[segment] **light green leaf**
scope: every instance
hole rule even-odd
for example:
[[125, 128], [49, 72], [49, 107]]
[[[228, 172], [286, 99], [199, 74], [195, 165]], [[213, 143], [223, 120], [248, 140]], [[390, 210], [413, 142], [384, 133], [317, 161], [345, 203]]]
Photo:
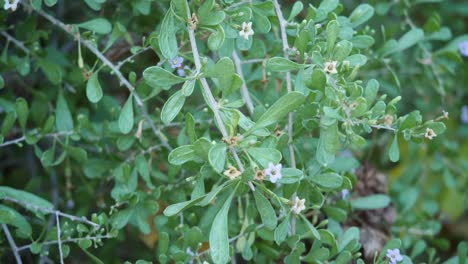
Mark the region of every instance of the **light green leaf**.
[[350, 42], [346, 40], [341, 40], [343, 41], [338, 42], [335, 47], [334, 50], [333, 59], [337, 61], [341, 61], [347, 57], [350, 53], [353, 47], [353, 44]]
[[281, 152], [276, 149], [272, 148], [271, 148], [252, 147], [254, 148], [248, 148], [247, 150], [248, 154], [264, 168], [268, 167], [268, 165], [270, 162], [276, 165], [280, 162], [282, 157]]
[[303, 171], [293, 168], [282, 168], [281, 173], [282, 177], [278, 181], [279, 183], [284, 184], [291, 184], [300, 181], [303, 177]]
[[309, 229], [310, 230], [312, 235], [316, 240], [320, 240], [321, 238], [320, 234], [316, 228], [316, 227], [312, 225], [306, 217], [302, 214], [300, 214], [300, 216], [303, 221]]
[[290, 112], [294, 110], [300, 106], [305, 100], [304, 94], [297, 92], [292, 92], [283, 96], [279, 99], [268, 109], [262, 115], [253, 127], [248, 131], [251, 132], [257, 129], [262, 128], [280, 121], [284, 117]]
[[320, 4], [318, 8], [318, 9], [322, 10], [327, 14], [335, 10], [339, 3], [339, 0], [322, 0]]
[[79, 27], [84, 28], [95, 32], [99, 34], [107, 34], [111, 32], [112, 30], [112, 26], [110, 22], [107, 19], [103, 18], [97, 18], [76, 25]]
[[182, 108], [185, 102], [185, 96], [183, 95], [181, 90], [180, 90], [175, 93], [166, 101], [161, 112], [161, 119], [164, 124], [167, 124], [171, 122], [178, 114]]
[[17, 227], [17, 235], [22, 238], [26, 238], [30, 237], [32, 233], [32, 229], [31, 226], [24, 216], [19, 213], [15, 210], [9, 207], [2, 205], [0, 205], [0, 223], [2, 224], [6, 224]]
[[338, 38], [340, 30], [340, 26], [338, 22], [335, 20], [333, 20], [329, 22], [326, 29], [326, 37], [327, 49], [327, 53], [329, 54], [332, 52], [333, 48], [335, 45], [336, 41]]
[[147, 84], [153, 87], [162, 87], [167, 89], [176, 84], [182, 83], [186, 79], [175, 75], [168, 71], [160, 67], [156, 66], [146, 68], [143, 73], [143, 77]]
[[393, 52], [397, 51], [401, 51], [406, 49], [416, 44], [424, 38], [424, 31], [418, 28], [414, 28], [403, 35], [398, 41], [397, 47], [396, 48]]
[[19, 123], [22, 130], [24, 130], [25, 129], [29, 113], [29, 109], [27, 101], [23, 98], [17, 98], [16, 101], [16, 111]]
[[98, 78], [98, 72], [94, 72], [89, 79], [87, 83], [86, 89], [86, 93], [87, 97], [90, 102], [95, 103], [99, 102], [102, 98], [103, 96], [103, 92], [100, 84]]
[[199, 157], [196, 152], [193, 145], [184, 145], [186, 146], [181, 146], [171, 151], [168, 157], [168, 161], [173, 165], [181, 165], [189, 161], [201, 162], [203, 161], [202, 157]]
[[299, 1], [296, 1], [293, 6], [291, 10], [291, 12], [288, 19], [286, 20], [290, 21], [298, 15], [303, 9], [303, 3]]
[[354, 209], [361, 210], [371, 210], [383, 208], [387, 207], [390, 203], [390, 199], [387, 195], [381, 194], [375, 194], [377, 195], [372, 195], [364, 197], [361, 197], [351, 201], [351, 204]]
[[307, 84], [306, 82], [307, 87], [312, 90], [316, 90], [323, 91], [325, 87], [326, 83], [326, 76], [323, 70], [317, 68], [312, 71], [312, 72], [310, 80]]
[[163, 20], [161, 24], [161, 29], [159, 37], [159, 46], [163, 56], [167, 59], [172, 59], [176, 57], [178, 52], [177, 38], [176, 33], [176, 28], [174, 22], [174, 16], [171, 10], [165, 13], [165, 15]]
[[282, 223], [278, 225], [274, 232], [274, 239], [277, 245], [279, 245], [286, 239], [287, 235], [288, 228], [289, 224], [289, 216], [290, 215], [286, 216]]
[[264, 197], [261, 193], [258, 188], [254, 191], [254, 197], [257, 209], [259, 211], [262, 222], [265, 226], [266, 227], [271, 230], [275, 228], [277, 224], [277, 217], [274, 209], [268, 199]]
[[0, 186], [0, 199], [5, 199], [3, 198], [8, 197], [16, 200], [22, 202], [18, 205], [20, 205], [32, 211], [36, 211], [36, 207], [42, 208], [45, 209], [53, 209], [54, 206], [51, 203], [44, 199], [31, 193], [25, 191], [19, 190], [4, 186]]
[[164, 209], [164, 215], [169, 217], [177, 214], [183, 210], [188, 208], [194, 205], [204, 198], [205, 198], [205, 196], [201, 196], [191, 200], [182, 202], [175, 204], [170, 205]]
[[217, 143], [219, 144], [214, 145], [210, 148], [208, 156], [210, 165], [211, 165], [216, 172], [221, 173], [223, 170], [225, 165], [226, 159], [226, 154], [227, 148], [226, 144], [222, 143]]
[[73, 130], [73, 120], [69, 109], [66, 101], [62, 93], [59, 93], [56, 106], [56, 128], [58, 132], [62, 132], [71, 131]]
[[396, 134], [389, 150], [389, 157], [392, 162], [397, 162], [399, 160], [399, 156], [398, 139], [398, 135]]
[[210, 35], [207, 42], [209, 49], [213, 51], [219, 50], [224, 42], [225, 36], [224, 30], [223, 27], [219, 26], [217, 26], [216, 31], [210, 34]]
[[325, 188], [332, 189], [336, 189], [340, 187], [341, 187], [343, 181], [343, 177], [336, 173], [331, 172], [327, 172], [329, 173], [319, 174], [314, 176], [310, 178], [311, 180], [320, 186]]
[[54, 6], [57, 2], [57, 0], [44, 0], [45, 4], [49, 7]]
[[213, 222], [209, 235], [210, 253], [214, 263], [226, 263], [229, 259], [229, 239], [228, 232], [229, 228], [228, 223], [228, 218], [227, 218], [232, 199], [237, 189], [238, 184], [220, 210], [216, 215]]
[[120, 130], [123, 134], [127, 134], [132, 130], [134, 123], [133, 101], [133, 96], [131, 94], [121, 110], [118, 121], [119, 128]]
[[362, 24], [371, 18], [374, 14], [374, 8], [368, 4], [362, 4], [355, 8], [354, 10], [350, 16], [350, 20], [352, 27], [356, 27]]
[[288, 72], [294, 70], [298, 70], [304, 67], [305, 66], [291, 61], [282, 57], [273, 57], [267, 61], [266, 67], [271, 71], [276, 72]]

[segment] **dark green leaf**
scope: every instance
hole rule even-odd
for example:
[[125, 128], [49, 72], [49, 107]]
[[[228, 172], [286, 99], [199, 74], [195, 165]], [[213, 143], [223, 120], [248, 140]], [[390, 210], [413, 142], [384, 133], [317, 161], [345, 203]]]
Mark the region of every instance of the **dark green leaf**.
[[256, 206], [260, 214], [262, 221], [262, 222], [267, 228], [272, 230], [276, 227], [277, 223], [277, 217], [274, 209], [271, 204], [261, 193], [258, 188], [254, 191], [254, 197], [256, 205]]
[[181, 90], [175, 92], [165, 103], [161, 112], [161, 119], [164, 124], [167, 124], [171, 122], [178, 114], [182, 108], [185, 102], [185, 96], [183, 95]]
[[84, 28], [95, 32], [99, 34], [107, 34], [111, 32], [112, 30], [112, 26], [110, 22], [107, 19], [103, 18], [97, 18], [76, 25], [79, 27]]
[[160, 67], [156, 66], [152, 66], [144, 70], [143, 75], [143, 77], [147, 84], [153, 87], [160, 87], [169, 88], [174, 85], [177, 84], [181, 83], [185, 81], [185, 78], [180, 77], [175, 75], [168, 71]]
[[133, 97], [134, 96], [130, 95], [127, 100], [126, 102], [121, 110], [118, 121], [119, 128], [120, 130], [123, 134], [127, 134], [132, 130], [134, 123], [133, 101]]

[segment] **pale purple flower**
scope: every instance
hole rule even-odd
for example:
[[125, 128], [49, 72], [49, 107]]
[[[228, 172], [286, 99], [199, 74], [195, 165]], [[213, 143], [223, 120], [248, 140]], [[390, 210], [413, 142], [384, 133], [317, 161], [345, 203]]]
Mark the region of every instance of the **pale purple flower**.
[[460, 42], [458, 45], [459, 51], [463, 56], [468, 57], [468, 40], [467, 40]]
[[265, 169], [265, 175], [269, 176], [269, 178], [272, 183], [276, 183], [277, 181], [278, 180], [282, 178], [281, 169], [282, 169], [282, 165], [280, 164], [274, 165], [274, 164], [270, 162], [268, 166], [269, 167]]
[[169, 59], [169, 63], [170, 65], [173, 69], [182, 67], [182, 64], [184, 60], [182, 57], [178, 56], [172, 59]]
[[341, 191], [341, 197], [342, 199], [346, 199], [347, 198], [349, 194], [349, 190], [345, 189], [344, 189], [342, 190]]
[[388, 257], [390, 261], [390, 264], [395, 264], [403, 260], [403, 258], [400, 253], [400, 250], [398, 249], [387, 249], [387, 252], [386, 257]]
[[178, 68], [177, 71], [178, 76], [183, 77], [185, 77], [185, 69], [183, 68]]
[[460, 118], [463, 124], [468, 124], [468, 105], [464, 105], [461, 110], [461, 114]]

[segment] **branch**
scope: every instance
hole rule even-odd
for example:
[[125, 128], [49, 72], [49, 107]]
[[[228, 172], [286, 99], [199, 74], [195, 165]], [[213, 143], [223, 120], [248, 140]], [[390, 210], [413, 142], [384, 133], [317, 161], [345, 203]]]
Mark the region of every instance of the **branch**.
[[[0, 147], [3, 147], [14, 144], [17, 144], [21, 142], [26, 140], [26, 138], [27, 137], [23, 136], [22, 137], [15, 139], [3, 142], [4, 143], [0, 144]], [[50, 134], [42, 135], [42, 138], [47, 137], [52, 137], [61, 136], [70, 135], [74, 133], [74, 131], [64, 131], [62, 132], [52, 133]]]
[[4, 231], [8, 241], [12, 250], [17, 263], [18, 264], [22, 264], [22, 262], [21, 258], [19, 254], [19, 250], [15, 243], [13, 238], [12, 237], [6, 224], [2, 224], [2, 227]]
[[[62, 243], [74, 242], [75, 243], [84, 240], [89, 240], [108, 239], [115, 238], [115, 236], [109, 235], [105, 235], [103, 236], [88, 237], [76, 238], [72, 238], [66, 239], [59, 241]], [[57, 244], [60, 242], [56, 240], [52, 240], [50, 241], [46, 241], [41, 244], [44, 245], [52, 245]], [[16, 251], [20, 251], [28, 249], [33, 245], [31, 244], [27, 244], [29, 245], [22, 246], [16, 249], [18, 250]]]
[[[218, 125], [218, 127], [223, 137], [227, 139], [229, 135], [220, 116], [218, 103], [215, 100], [212, 94], [208, 83], [204, 77], [200, 77], [200, 81], [209, 106], [214, 113], [215, 121]], [[202, 68], [199, 55], [198, 48], [196, 42], [194, 30], [188, 26], [187, 29], [188, 29], [189, 37], [195, 64], [196, 68], [196, 72], [201, 72], [201, 68]], [[243, 172], [244, 168], [241, 162], [235, 149], [233, 148], [229, 148], [235, 160], [240, 171]], [[187, 14], [187, 18], [191, 20], [190, 8], [187, 0], [186, 0]]]
[[[82, 39], [80, 35], [72, 32], [72, 28], [41, 10], [33, 10], [37, 13], [49, 21], [53, 24], [59, 27], [64, 31], [75, 38], [77, 38], [80, 42], [82, 44], [98, 57], [106, 66], [110, 68], [113, 73], [117, 76], [120, 81], [120, 83], [126, 87], [134, 98], [144, 117], [151, 127], [154, 134], [158, 137], [162, 144], [167, 150], [171, 151], [173, 149], [169, 144], [166, 139], [159, 131], [150, 117], [143, 104], [142, 100], [135, 91], [135, 87], [133, 87], [130, 83], [123, 75], [117, 67], [110, 61], [89, 41]], [[20, 2], [24, 5], [30, 8], [32, 8], [30, 5], [24, 2]]]
[[237, 51], [233, 51], [232, 56], [234, 63], [236, 67], [236, 70], [240, 77], [242, 81], [242, 84], [240, 92], [245, 102], [250, 115], [252, 115], [254, 111], [254, 107], [247, 88], [245, 79], [243, 74], [241, 65], [241, 61], [236, 52]]
[[56, 211], [55, 216], [57, 228], [57, 237], [59, 253], [60, 259], [60, 263], [63, 264], [64, 264], [63, 257], [62, 247], [61, 236], [60, 222], [59, 217], [59, 215]]
[[13, 42], [13, 43], [27, 54], [30, 54], [30, 50], [24, 46], [24, 44], [16, 39], [12, 36], [10, 35], [5, 31], [0, 31], [0, 34], [4, 36], [7, 40]]
[[[283, 47], [283, 55], [285, 59], [289, 59], [288, 50], [289, 52], [289, 47], [287, 38], [286, 29], [287, 22], [284, 18], [278, 0], [273, 0], [273, 2], [279, 22]], [[296, 164], [294, 151], [293, 140], [293, 113], [289, 113], [288, 118], [288, 130], [289, 140], [288, 145], [290, 157], [291, 167], [296, 169]], [[292, 90], [291, 85], [291, 75], [289, 71], [286, 74], [286, 85], [287, 91], [289, 94]]]
[[14, 203], [19, 204], [25, 207], [40, 211], [45, 213], [52, 214], [56, 214], [63, 217], [67, 218], [73, 221], [81, 222], [92, 226], [95, 228], [99, 228], [101, 226], [100, 225], [88, 220], [85, 216], [79, 217], [73, 215], [67, 214], [57, 210], [41, 207], [18, 200], [13, 198], [8, 197], [4, 197], [0, 199], [2, 199], [8, 201], [10, 201]]

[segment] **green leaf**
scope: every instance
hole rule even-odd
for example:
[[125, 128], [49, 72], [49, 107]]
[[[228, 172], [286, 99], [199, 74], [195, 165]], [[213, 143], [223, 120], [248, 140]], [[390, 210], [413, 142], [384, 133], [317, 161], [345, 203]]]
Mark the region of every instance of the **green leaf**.
[[111, 32], [112, 30], [112, 26], [110, 22], [106, 19], [102, 18], [96, 18], [76, 25], [79, 27], [93, 31], [98, 34], [107, 34]]
[[292, 92], [283, 96], [279, 99], [268, 109], [262, 115], [256, 123], [252, 128], [250, 128], [249, 132], [255, 131], [257, 129], [262, 128], [280, 121], [284, 117], [290, 112], [294, 110], [300, 106], [305, 100], [304, 94], [297, 92]]
[[335, 10], [339, 3], [339, 0], [322, 0], [320, 4], [318, 8], [318, 9], [322, 10], [327, 14]]
[[314, 176], [310, 178], [311, 180], [320, 186], [325, 188], [334, 189], [341, 187], [343, 181], [343, 177], [336, 173], [331, 172], [327, 172], [329, 173], [319, 174]]
[[120, 130], [123, 134], [127, 134], [132, 130], [134, 123], [133, 101], [133, 97], [134, 96], [130, 95], [127, 100], [122, 109], [121, 110], [118, 121], [118, 125]]
[[185, 78], [180, 77], [175, 75], [168, 71], [160, 67], [156, 66], [146, 68], [143, 73], [143, 77], [146, 83], [152, 87], [160, 87], [169, 88], [174, 85], [177, 84], [181, 83], [185, 81]]
[[176, 29], [174, 21], [174, 16], [171, 10], [166, 13], [162, 22], [160, 31], [159, 40], [159, 46], [163, 56], [167, 59], [172, 59], [176, 57], [178, 52], [177, 38], [176, 33]]
[[338, 22], [335, 20], [333, 20], [329, 22], [326, 29], [326, 38], [327, 48], [327, 52], [329, 55], [332, 51], [336, 41], [339, 35], [340, 30], [340, 26]]
[[32, 230], [31, 226], [24, 216], [19, 213], [15, 210], [9, 207], [2, 205], [0, 205], [0, 223], [2, 224], [6, 224], [17, 227], [17, 235], [22, 238], [27, 238], [31, 236], [32, 234]]
[[0, 90], [4, 88], [5, 84], [3, 77], [0, 75]]
[[350, 42], [346, 40], [341, 40], [343, 41], [338, 42], [335, 47], [334, 50], [333, 59], [339, 61], [341, 61], [345, 59], [350, 53], [353, 47], [353, 44]]
[[303, 177], [304, 176], [303, 171], [293, 168], [282, 168], [281, 173], [282, 177], [278, 181], [279, 183], [284, 184], [291, 184], [300, 181]]
[[271, 148], [252, 147], [254, 148], [248, 148], [247, 150], [248, 154], [264, 168], [268, 167], [268, 165], [270, 162], [274, 164], [278, 164], [281, 160], [282, 157], [281, 152], [276, 149], [272, 148]]
[[29, 109], [27, 101], [23, 98], [19, 98], [17, 99], [16, 100], [16, 111], [19, 123], [22, 130], [24, 131], [27, 121], [29, 113]]
[[73, 120], [69, 109], [66, 101], [62, 93], [59, 93], [56, 106], [56, 128], [58, 132], [62, 132], [71, 131], [73, 130]]
[[298, 70], [304, 67], [304, 65], [299, 64], [282, 57], [273, 57], [268, 60], [266, 66], [270, 71], [277, 72], [288, 72], [294, 70]]
[[223, 170], [225, 165], [227, 153], [226, 154], [227, 148], [226, 144], [222, 143], [218, 143], [218, 144], [212, 146], [209, 151], [208, 157], [210, 165], [211, 165], [216, 172], [221, 173]]
[[361, 54], [355, 54], [346, 58], [345, 60], [349, 61], [349, 63], [350, 67], [361, 66], [363, 66], [367, 61], [367, 57]]
[[309, 221], [303, 214], [298, 215], [300, 216], [303, 221], [309, 229], [310, 230], [312, 235], [315, 238], [313, 239], [320, 240], [321, 238], [320, 233], [318, 231]]
[[318, 162], [325, 166], [326, 166], [334, 161], [335, 155], [339, 147], [339, 141], [338, 126], [336, 121], [330, 125], [325, 125], [325, 117], [322, 117], [321, 124], [320, 135], [316, 153], [316, 158]]
[[185, 97], [180, 89], [179, 91], [175, 92], [165, 103], [161, 112], [161, 119], [164, 124], [167, 124], [171, 122], [178, 114], [182, 108], [185, 102]]
[[210, 35], [207, 42], [209, 49], [213, 51], [216, 51], [220, 49], [224, 42], [225, 37], [225, 33], [223, 27], [219, 26], [217, 26], [216, 31], [210, 34]]
[[54, 6], [57, 2], [57, 0], [44, 0], [45, 4], [49, 7]]
[[173, 165], [181, 165], [189, 161], [202, 162], [203, 160], [202, 158], [198, 156], [195, 150], [193, 145], [184, 145], [186, 146], [181, 146], [171, 151], [168, 157], [168, 161]]
[[374, 14], [374, 8], [368, 4], [362, 4], [355, 8], [350, 17], [349, 16], [352, 27], [356, 27], [362, 24], [371, 18]]
[[20, 205], [32, 211], [36, 211], [36, 208], [39, 207], [45, 209], [53, 209], [54, 206], [51, 203], [44, 199], [31, 193], [25, 191], [19, 190], [4, 186], [0, 186], [0, 199], [4, 199], [6, 197], [11, 198], [15, 200], [20, 201], [19, 205]]
[[290, 21], [300, 13], [303, 9], [303, 3], [299, 1], [296, 1], [293, 6], [291, 10], [291, 12], [288, 19], [286, 20]]
[[266, 227], [271, 230], [275, 228], [277, 224], [277, 217], [274, 209], [268, 199], [264, 197], [261, 193], [258, 188], [254, 191], [254, 197], [257, 209], [259, 211], [262, 222], [265, 226]]
[[229, 228], [228, 223], [228, 214], [232, 199], [237, 189], [238, 184], [216, 215], [213, 222], [209, 235], [210, 253], [214, 263], [226, 263], [229, 259], [229, 239], [228, 232]]
[[353, 37], [351, 40], [351, 42], [355, 48], [362, 49], [368, 48], [374, 44], [375, 42], [374, 38], [370, 36], [366, 35], [360, 35]]
[[194, 205], [203, 199], [206, 196], [201, 196], [194, 199], [187, 201], [182, 202], [175, 204], [170, 205], [164, 209], [164, 215], [169, 217], [177, 214], [183, 210], [188, 208]]
[[351, 204], [354, 209], [361, 210], [372, 210], [377, 209], [384, 208], [388, 206], [390, 202], [390, 198], [386, 195], [380, 194], [375, 194], [377, 195], [372, 195], [364, 197], [361, 197], [351, 201]]
[[102, 98], [103, 96], [103, 92], [100, 84], [98, 78], [98, 72], [94, 72], [89, 79], [87, 83], [86, 89], [86, 93], [87, 97], [90, 102], [95, 103], [99, 102]]
[[398, 43], [395, 50], [392, 51], [392, 52], [405, 50], [406, 49], [416, 44], [424, 38], [424, 31], [418, 28], [414, 28], [402, 36], [398, 41]]
[[391, 145], [389, 151], [389, 157], [392, 162], [397, 162], [399, 159], [399, 154], [400, 156], [398, 145], [398, 136], [397, 133], [394, 137], [393, 143]]
[[183, 85], [181, 91], [182, 89], [182, 94], [187, 97], [188, 96], [189, 96], [193, 93], [196, 81], [194, 80], [187, 80]]
[[323, 91], [325, 87], [326, 83], [326, 76], [323, 70], [317, 68], [312, 71], [312, 72], [310, 80], [307, 84], [306, 82], [307, 87], [312, 90], [316, 90]]
[[289, 215], [287, 215], [281, 224], [275, 229], [274, 234], [274, 239], [277, 245], [279, 245], [286, 239], [287, 235], [288, 228], [289, 224]]

